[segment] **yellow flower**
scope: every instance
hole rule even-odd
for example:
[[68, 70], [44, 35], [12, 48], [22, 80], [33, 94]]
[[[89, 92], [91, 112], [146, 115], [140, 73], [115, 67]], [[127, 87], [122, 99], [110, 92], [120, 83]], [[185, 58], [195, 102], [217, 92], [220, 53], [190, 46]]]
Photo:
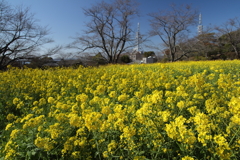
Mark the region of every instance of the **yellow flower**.
[[70, 125], [74, 126], [75, 127], [80, 127], [82, 124], [82, 118], [80, 117], [76, 114], [69, 114], [68, 117], [70, 118], [69, 121]]
[[39, 101], [39, 106], [45, 105], [46, 103], [46, 102], [45, 98], [41, 98]]
[[144, 156], [135, 156], [133, 160], [145, 160], [147, 158]]
[[184, 123], [186, 122], [186, 117], [185, 119], [182, 115], [174, 119], [176, 120], [169, 123], [171, 124], [166, 124], [166, 128], [165, 129], [167, 133], [167, 135], [171, 138], [180, 142], [184, 142], [184, 143], [192, 145], [196, 140], [196, 138], [192, 130], [191, 129], [187, 129], [187, 127]]
[[38, 101], [34, 101], [33, 104], [35, 106], [37, 106], [39, 102]]
[[58, 113], [60, 114], [56, 114], [55, 117], [59, 122], [69, 121], [67, 120], [69, 120], [66, 114], [64, 113]]
[[33, 118], [30, 119], [24, 123], [23, 128], [24, 129], [29, 128], [27, 127], [32, 127], [30, 128], [37, 126], [44, 121], [45, 117], [44, 115], [40, 115], [40, 116]]
[[166, 110], [164, 111], [162, 111], [158, 112], [158, 116], [161, 116], [163, 121], [163, 122], [167, 122], [169, 120], [171, 113], [170, 111]]
[[125, 94], [123, 94], [118, 97], [118, 101], [121, 102], [126, 101], [127, 100], [129, 96], [124, 93]]
[[192, 115], [194, 115], [199, 112], [199, 109], [197, 109], [197, 106], [193, 106], [187, 109]]
[[194, 160], [194, 158], [188, 156], [184, 156], [181, 160]]
[[229, 111], [233, 114], [239, 114], [240, 116], [240, 96], [239, 98], [233, 97], [229, 103], [228, 105], [229, 107]]
[[19, 129], [16, 129], [12, 130], [12, 131], [10, 135], [11, 139], [15, 139], [19, 133], [21, 131]]
[[211, 130], [213, 129], [213, 125], [210, 123], [210, 119], [206, 114], [202, 113], [197, 113], [195, 117], [193, 117], [194, 122], [196, 126], [196, 130], [198, 131], [198, 141], [202, 143], [204, 147], [205, 146], [206, 146], [208, 141], [211, 141], [212, 139]]
[[228, 148], [230, 150], [228, 143], [224, 136], [222, 136], [221, 134], [219, 135], [214, 136], [214, 141], [220, 146], [225, 146], [227, 150]]
[[98, 112], [92, 112], [88, 114], [87, 114], [85, 118], [85, 126], [90, 130], [97, 130], [101, 127], [102, 121], [100, 119], [102, 115], [103, 114], [101, 114]]
[[[54, 139], [58, 138], [60, 133], [61, 133], [62, 129], [63, 129], [60, 125], [59, 123], [55, 123], [54, 125], [50, 125], [48, 130], [47, 128], [45, 131], [49, 132], [51, 134], [51, 138]], [[39, 128], [40, 130], [42, 129], [40, 128]]]
[[134, 93], [134, 94], [137, 98], [141, 99], [144, 94], [144, 92], [145, 91], [141, 90]]
[[108, 156], [108, 152], [106, 151], [103, 152], [103, 157], [106, 158], [110, 157]]
[[220, 134], [215, 136], [214, 137], [214, 142], [218, 144], [218, 145], [215, 150], [216, 150], [216, 152], [221, 159], [230, 159], [231, 155], [231, 148], [230, 148], [228, 143], [224, 136]]
[[83, 128], [79, 128], [76, 133], [77, 136], [85, 136], [86, 134], [86, 132], [84, 128], [86, 127], [81, 127]]
[[4, 158], [7, 160], [8, 159], [15, 159], [16, 158], [18, 145], [16, 145], [16, 142], [11, 141], [13, 140], [9, 140], [5, 146], [4, 151], [6, 154]]
[[117, 144], [115, 140], [112, 140], [111, 143], [108, 144], [108, 152], [110, 152], [116, 149], [117, 148]]
[[21, 101], [17, 104], [17, 107], [15, 108], [20, 109], [24, 106], [24, 103], [25, 102]]
[[122, 139], [123, 138], [127, 138], [128, 139], [135, 135], [136, 134], [136, 130], [133, 125], [129, 125], [131, 126], [125, 126], [127, 127], [123, 128], [123, 134], [119, 137]]
[[48, 99], [48, 103], [52, 104], [53, 102], [54, 104], [55, 100], [53, 97], [49, 97]]
[[53, 149], [54, 147], [54, 145], [55, 141], [54, 141], [49, 138], [43, 137], [45, 138], [37, 137], [34, 142], [34, 143], [38, 148], [42, 148], [46, 150], [47, 151], [49, 151]]
[[240, 115], [234, 115], [230, 118], [232, 122], [236, 125], [240, 125]]
[[8, 119], [6, 120], [10, 120], [8, 121], [16, 119], [18, 117], [14, 115], [15, 114], [9, 113], [6, 118]]
[[151, 101], [150, 102], [154, 103], [154, 104], [162, 102], [163, 92], [164, 91], [159, 91], [155, 90], [155, 92], [154, 90], [152, 94], [153, 94], [151, 97]]
[[103, 85], [98, 85], [95, 92], [94, 91], [94, 95], [101, 95], [105, 93], [106, 89], [107, 88]]
[[171, 87], [171, 83], [166, 83], [165, 86], [166, 89], [170, 89]]
[[13, 104], [16, 105], [20, 102], [20, 99], [18, 98], [14, 98], [13, 100]]
[[77, 146], [84, 147], [86, 143], [87, 139], [86, 137], [81, 137], [80, 139], [76, 139], [74, 142], [74, 146]]
[[32, 114], [28, 114], [28, 115], [21, 119], [20, 123], [21, 121], [21, 123], [24, 122], [24, 121], [29, 119], [35, 115]]
[[83, 110], [89, 105], [85, 102], [83, 102], [80, 107], [81, 107], [82, 111]]
[[173, 97], [167, 97], [166, 101], [164, 102], [171, 104], [169, 103], [173, 103], [174, 102]]
[[103, 106], [101, 112], [103, 114], [109, 115], [111, 112], [111, 108], [108, 106]]
[[177, 105], [181, 111], [185, 106], [185, 105], [184, 101], [181, 101], [177, 103]]
[[198, 99], [204, 99], [204, 97], [200, 94], [195, 94], [194, 93], [193, 98]]
[[76, 139], [76, 137], [72, 137], [68, 138], [68, 140], [64, 143], [64, 147], [61, 152], [62, 152], [63, 155], [70, 151], [72, 151], [74, 146], [74, 142]]
[[87, 95], [84, 93], [81, 94], [76, 96], [76, 100], [82, 103], [87, 101], [88, 99], [88, 95]]
[[114, 122], [114, 127], [115, 129], [119, 129], [121, 132], [125, 126], [124, 124], [124, 120], [120, 118], [119, 117], [115, 123]]
[[71, 154], [74, 159], [76, 159], [80, 158], [80, 151], [73, 151], [75, 152], [71, 152], [73, 153]]
[[14, 124], [10, 123], [6, 125], [8, 126], [5, 127], [5, 130], [9, 130], [13, 125]]
[[92, 99], [88, 102], [92, 105], [97, 104], [99, 104], [99, 103], [101, 100], [101, 98], [97, 96], [94, 96], [93, 99]]

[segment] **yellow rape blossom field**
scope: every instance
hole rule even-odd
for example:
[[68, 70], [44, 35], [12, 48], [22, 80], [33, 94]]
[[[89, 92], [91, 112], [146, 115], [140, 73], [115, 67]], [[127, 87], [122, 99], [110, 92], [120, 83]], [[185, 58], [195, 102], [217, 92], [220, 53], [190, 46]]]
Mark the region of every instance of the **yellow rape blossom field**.
[[57, 159], [61, 160], [68, 159], [132, 159], [137, 160], [158, 159], [167, 160], [172, 159], [193, 160], [240, 159], [240, 60], [228, 61], [181, 62], [160, 64], [110, 65], [96, 68], [92, 67], [66, 68], [56, 68], [43, 70], [37, 69], [18, 69], [9, 67], [8, 71], [0, 73], [0, 154], [0, 158], [5, 160], [24, 159], [34, 160], [39, 159]]

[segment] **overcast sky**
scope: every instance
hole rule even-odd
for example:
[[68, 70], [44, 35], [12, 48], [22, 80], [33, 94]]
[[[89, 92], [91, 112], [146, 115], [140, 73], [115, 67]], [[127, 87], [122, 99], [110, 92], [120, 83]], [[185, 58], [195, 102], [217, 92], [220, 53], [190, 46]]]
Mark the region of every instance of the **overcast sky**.
[[[39, 24], [43, 26], [47, 26], [52, 30], [50, 35], [55, 41], [53, 44], [46, 46], [46, 48], [57, 45], [65, 45], [73, 41], [72, 40], [71, 37], [75, 37], [76, 33], [80, 33], [84, 28], [84, 23], [90, 21], [83, 14], [82, 8], [89, 8], [93, 4], [101, 0], [7, 0], [10, 4], [15, 5], [21, 5], [26, 6], [31, 8], [31, 12], [35, 13], [35, 18], [39, 20]], [[140, 22], [140, 30], [142, 34], [146, 34], [149, 29], [149, 18], [147, 15], [148, 13], [155, 12], [159, 10], [167, 10], [172, 3], [179, 4], [191, 4], [193, 8], [197, 9], [202, 15], [202, 23], [204, 27], [210, 24], [213, 26], [215, 25], [219, 25], [227, 21], [228, 19], [240, 16], [240, 0], [137, 0], [140, 5], [139, 7], [141, 16], [134, 21], [136, 24], [136, 30], [137, 28], [137, 23]], [[156, 37], [151, 38], [153, 44], [159, 45], [160, 41], [160, 38]], [[192, 32], [197, 32], [197, 25], [193, 30]], [[106, 0], [107, 2], [113, 0]]]

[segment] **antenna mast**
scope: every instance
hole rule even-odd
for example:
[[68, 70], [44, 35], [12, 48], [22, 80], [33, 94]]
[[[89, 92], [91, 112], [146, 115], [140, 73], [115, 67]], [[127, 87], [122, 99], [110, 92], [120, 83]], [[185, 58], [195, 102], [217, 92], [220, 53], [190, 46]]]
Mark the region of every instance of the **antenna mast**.
[[201, 35], [203, 32], [202, 17], [200, 12], [199, 16], [199, 20], [198, 31], [198, 35]]
[[140, 32], [140, 23], [138, 23], [138, 26], [136, 34], [136, 45], [134, 49], [134, 51], [137, 51], [138, 52], [142, 49], [140, 43], [141, 39]]

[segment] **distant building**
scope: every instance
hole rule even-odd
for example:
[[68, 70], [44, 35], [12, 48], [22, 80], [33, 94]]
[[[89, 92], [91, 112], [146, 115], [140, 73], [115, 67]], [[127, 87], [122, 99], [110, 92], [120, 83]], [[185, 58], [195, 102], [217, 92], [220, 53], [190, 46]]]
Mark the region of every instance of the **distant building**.
[[24, 65], [32, 63], [31, 62], [31, 60], [29, 59], [19, 59], [15, 61], [19, 63], [19, 65], [23, 66]]
[[134, 62], [140, 62], [143, 58], [143, 53], [137, 51], [133, 51], [133, 52], [129, 54], [130, 59]]
[[150, 57], [144, 57], [142, 60], [143, 63], [153, 63], [157, 62], [157, 61], [156, 57], [152, 56], [148, 56]]
[[144, 57], [144, 54], [140, 52], [135, 52], [131, 53], [125, 54], [129, 56], [132, 62], [137, 63], [153, 63], [157, 62], [157, 58], [154, 56]]

